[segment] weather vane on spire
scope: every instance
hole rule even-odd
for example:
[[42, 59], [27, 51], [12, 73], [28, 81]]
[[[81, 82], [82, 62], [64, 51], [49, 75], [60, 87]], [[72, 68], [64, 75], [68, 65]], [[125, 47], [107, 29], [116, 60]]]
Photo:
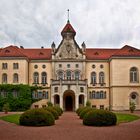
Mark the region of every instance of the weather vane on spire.
[[67, 22], [69, 23], [69, 9], [67, 10], [68, 18]]

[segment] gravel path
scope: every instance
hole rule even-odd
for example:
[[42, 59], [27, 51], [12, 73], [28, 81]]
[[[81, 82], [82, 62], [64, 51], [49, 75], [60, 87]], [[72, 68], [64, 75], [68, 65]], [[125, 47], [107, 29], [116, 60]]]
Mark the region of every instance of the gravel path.
[[[65, 112], [60, 118], [60, 119], [56, 121], [56, 125], [47, 127], [30, 127], [18, 126], [15, 124], [10, 123], [0, 120], [0, 140], [140, 140], [140, 120], [135, 121], [133, 122], [121, 124], [116, 126], [106, 127], [90, 127], [82, 125], [82, 120], [80, 120], [76, 114], [77, 113], [71, 112]], [[140, 112], [137, 112], [137, 114], [140, 114]], [[0, 116], [2, 115], [0, 112]]]

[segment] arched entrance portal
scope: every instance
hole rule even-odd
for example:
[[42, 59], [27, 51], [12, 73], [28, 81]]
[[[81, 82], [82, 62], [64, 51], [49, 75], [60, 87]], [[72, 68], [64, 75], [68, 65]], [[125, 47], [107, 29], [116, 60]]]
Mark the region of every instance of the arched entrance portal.
[[75, 95], [73, 91], [69, 90], [68, 90], [64, 92], [63, 98], [63, 102], [64, 110], [67, 111], [74, 111], [75, 109]]

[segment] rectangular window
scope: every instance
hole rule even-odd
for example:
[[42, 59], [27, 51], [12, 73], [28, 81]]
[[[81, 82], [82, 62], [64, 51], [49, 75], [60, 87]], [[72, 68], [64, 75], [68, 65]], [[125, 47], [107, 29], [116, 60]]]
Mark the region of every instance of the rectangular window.
[[42, 108], [46, 108], [46, 105], [42, 105]]
[[8, 69], [8, 64], [6, 63], [2, 63], [2, 69]]
[[54, 92], [58, 92], [58, 87], [54, 87]]
[[80, 87], [80, 92], [84, 92], [84, 87]]
[[67, 68], [70, 68], [70, 64], [67, 64]]
[[80, 66], [77, 64], [74, 66], [77, 68]]
[[100, 109], [104, 109], [104, 105], [100, 105]]
[[92, 108], [95, 109], [96, 109], [96, 105], [92, 105]]
[[18, 63], [13, 63], [13, 69], [18, 69], [19, 67]]
[[39, 106], [38, 105], [34, 105], [35, 108], [39, 108]]

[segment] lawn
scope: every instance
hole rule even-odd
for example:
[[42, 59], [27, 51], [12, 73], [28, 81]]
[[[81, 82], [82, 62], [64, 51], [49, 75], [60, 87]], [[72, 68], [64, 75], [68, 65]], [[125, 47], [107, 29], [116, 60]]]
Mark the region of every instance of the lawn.
[[0, 117], [0, 119], [8, 122], [17, 124], [18, 126], [19, 122], [19, 119], [21, 114], [11, 114], [13, 115], [9, 115]]
[[117, 124], [122, 123], [130, 122], [135, 120], [140, 119], [140, 116], [139, 116], [132, 114], [116, 113], [115, 113], [117, 117]]
[[[136, 120], [140, 119], [140, 116], [135, 115], [131, 114], [117, 113], [115, 113], [117, 117], [117, 124], [122, 123], [130, 122]], [[19, 125], [19, 119], [21, 114], [11, 114], [13, 115], [9, 115], [0, 117], [0, 119], [11, 123], [15, 123], [15, 124]]]

